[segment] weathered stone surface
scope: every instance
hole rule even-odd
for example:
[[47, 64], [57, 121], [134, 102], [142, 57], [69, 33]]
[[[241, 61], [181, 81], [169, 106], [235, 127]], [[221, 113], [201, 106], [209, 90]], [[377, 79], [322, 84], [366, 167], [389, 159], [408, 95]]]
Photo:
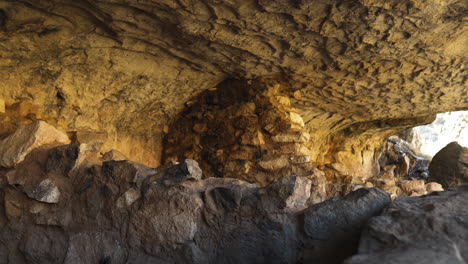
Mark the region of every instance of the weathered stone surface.
[[466, 263], [468, 259], [468, 229], [466, 224], [468, 220], [466, 201], [468, 197], [468, 186], [457, 187], [444, 192], [439, 192], [420, 197], [397, 197], [381, 215], [370, 219], [361, 237], [358, 254], [344, 263], [350, 264], [366, 263], [435, 263]]
[[455, 186], [462, 184], [468, 183], [468, 148], [462, 147], [456, 142], [452, 142], [438, 152], [433, 158], [429, 166], [430, 180], [436, 182], [441, 183], [444, 188]]
[[[307, 147], [311, 149], [311, 160], [319, 164], [343, 164], [337, 174], [367, 178], [375, 175], [375, 153], [382, 139], [412, 125], [430, 122], [428, 116], [439, 112], [465, 108], [466, 29], [464, 15], [467, 11], [465, 1], [441, 1], [437, 0], [401, 2], [322, 0], [312, 2], [282, 1], [143, 1], [131, 0], [120, 3], [110, 0], [77, 2], [72, 0], [25, 1], [2, 1], [1, 8], [0, 97], [6, 100], [6, 113], [17, 100], [31, 101], [39, 106], [39, 111], [19, 111], [31, 119], [39, 112], [49, 115], [69, 131], [105, 131], [109, 136], [103, 151], [113, 148], [149, 166], [160, 165], [163, 153], [162, 142], [176, 116], [183, 108], [194, 104], [195, 96], [206, 90], [216, 90], [223, 80], [235, 78], [243, 82], [252, 98], [262, 93], [255, 81], [264, 78], [281, 87], [282, 93], [270, 94], [271, 102], [287, 110], [284, 118], [296, 120], [301, 128], [300, 117], [311, 136]], [[245, 104], [239, 111], [243, 116], [268, 115], [268, 110]], [[218, 157], [209, 158], [211, 167], [216, 168], [211, 176], [222, 176], [223, 170], [218, 169]], [[213, 136], [192, 140], [197, 148], [213, 140]], [[266, 134], [277, 120], [268, 117], [262, 128]], [[242, 101], [225, 93], [224, 100], [213, 103], [227, 105], [226, 101]], [[225, 127], [212, 128], [214, 136], [226, 135]], [[178, 159], [193, 158], [193, 151]], [[218, 141], [230, 143], [227, 137]]]
[[59, 131], [53, 127], [42, 121], [38, 121], [21, 127], [9, 136], [0, 141], [0, 166], [7, 167], [12, 167], [24, 160], [25, 157], [34, 149], [47, 144], [57, 143], [60, 144], [66, 144], [70, 142], [67, 135]]
[[107, 152], [102, 155], [101, 159], [104, 163], [104, 161], [109, 161], [113, 160], [117, 161], [128, 160], [128, 158], [120, 152], [117, 150], [112, 150]]
[[436, 191], [444, 191], [444, 190], [441, 184], [433, 182], [431, 182], [426, 184], [425, 183], [426, 190], [428, 193]]
[[400, 186], [403, 191], [408, 195], [416, 194], [418, 195], [422, 195], [426, 193], [426, 191], [425, 182], [422, 180], [410, 180], [412, 181], [408, 181], [402, 182]]
[[[41, 156], [34, 152], [15, 168], [14, 173], [21, 184], [1, 185], [0, 192], [5, 209], [5, 217], [0, 210], [0, 244], [5, 245], [7, 258], [15, 263], [33, 262], [50, 263], [248, 263], [296, 263], [303, 260], [322, 259], [328, 255], [329, 243], [345, 230], [346, 236], [353, 234], [358, 238], [360, 221], [372, 215], [388, 196], [376, 190], [363, 189], [340, 200], [330, 202], [336, 210], [328, 212], [327, 216], [352, 223], [347, 231], [339, 222], [330, 225], [324, 234], [314, 231], [320, 224], [325, 212], [309, 206], [324, 199], [326, 178], [322, 172], [316, 169], [308, 177], [296, 176], [286, 177], [265, 187], [235, 179], [223, 178], [213, 178], [201, 179], [201, 171], [193, 159], [155, 169], [130, 161], [109, 161], [81, 169], [70, 176], [66, 174], [77, 155], [57, 155], [77, 152], [78, 145], [66, 145], [43, 151]], [[38, 176], [26, 178], [18, 174], [24, 172], [29, 173], [33, 170]], [[316, 240], [316, 235], [330, 235], [325, 241]], [[64, 166], [57, 164], [62, 159]], [[317, 208], [327, 207], [327, 203]]]
[[272, 139], [274, 140], [272, 141], [283, 143], [303, 143], [307, 142], [310, 138], [310, 136], [308, 133], [304, 132], [296, 131], [298, 132], [294, 132], [288, 133], [275, 135]]
[[51, 179], [47, 178], [42, 181], [36, 186], [31, 187], [30, 189], [26, 189], [26, 193], [28, 197], [36, 200], [41, 202], [50, 203], [58, 203], [60, 199], [60, 191], [56, 185]]
[[276, 158], [271, 159], [263, 160], [259, 162], [259, 166], [265, 170], [274, 171], [280, 170], [289, 166], [289, 162], [287, 158], [285, 156], [281, 156]]
[[305, 251], [303, 261], [306, 263], [339, 263], [348, 256], [352, 254], [356, 251], [360, 233], [368, 219], [372, 216], [378, 215], [391, 201], [389, 195], [382, 191], [376, 188], [363, 188], [351, 193], [343, 198], [335, 198], [312, 206], [304, 211], [304, 233], [311, 239], [310, 244]]
[[202, 171], [199, 166], [197, 161], [189, 159], [186, 160], [166, 169], [164, 172], [164, 175], [162, 179], [162, 182], [167, 185], [172, 185], [177, 184], [186, 180], [201, 180], [202, 176]]
[[97, 156], [94, 146], [83, 144], [75, 145], [77, 144], [71, 144], [69, 145], [64, 145], [53, 149], [49, 152], [49, 156], [47, 160], [46, 167], [46, 171], [49, 173], [57, 173], [65, 176], [69, 176], [74, 174], [78, 170], [93, 166], [101, 163]]
[[280, 209], [291, 212], [296, 212], [300, 211], [304, 209], [308, 206], [309, 199], [311, 195], [312, 181], [305, 177], [294, 176], [290, 176], [274, 182], [267, 187], [266, 192], [267, 196], [264, 201], [265, 203], [264, 207], [268, 209], [269, 208], [274, 208], [273, 211]]

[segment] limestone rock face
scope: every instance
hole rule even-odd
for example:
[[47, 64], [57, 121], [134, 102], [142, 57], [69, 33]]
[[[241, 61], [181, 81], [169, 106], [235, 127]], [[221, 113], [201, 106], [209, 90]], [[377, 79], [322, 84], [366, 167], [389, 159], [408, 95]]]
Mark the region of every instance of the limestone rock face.
[[468, 229], [466, 225], [468, 218], [466, 202], [468, 198], [468, 187], [466, 185], [430, 195], [419, 197], [400, 197], [395, 199], [393, 203], [389, 205], [381, 215], [371, 218], [365, 228], [361, 237], [358, 254], [344, 263], [348, 264], [371, 263], [435, 263], [449, 263], [460, 264], [468, 262]]
[[0, 141], [0, 166], [5, 167], [12, 167], [24, 160], [25, 157], [34, 149], [42, 146], [48, 144], [56, 143], [61, 144], [66, 144], [70, 142], [67, 135], [48, 124], [42, 121], [38, 121], [24, 126], [14, 132], [14, 133]]
[[[293, 1], [217, 1], [211, 0], [181, 1], [144, 1], [130, 0], [123, 3], [111, 0], [91, 1], [59, 0], [43, 1], [0, 1], [0, 80], [0, 101], [5, 101], [6, 110], [18, 100], [27, 100], [39, 105], [40, 112], [58, 119], [67, 131], [90, 131], [105, 132], [108, 137], [103, 149], [117, 149], [130, 158], [154, 166], [160, 164], [163, 151], [162, 140], [175, 116], [201, 92], [213, 88], [227, 78], [254, 79], [265, 76], [288, 85], [290, 105], [299, 110], [288, 117], [298, 129], [306, 127], [313, 145], [328, 149], [310, 158], [324, 164], [343, 164], [335, 167], [340, 174], [367, 175], [374, 168], [371, 159], [374, 148], [363, 143], [380, 139], [410, 126], [427, 122], [419, 117], [447, 111], [466, 108], [466, 77], [467, 31], [464, 18], [467, 8], [465, 1], [414, 0], [408, 1], [343, 0]], [[278, 138], [278, 140], [302, 141], [306, 138]], [[261, 145], [261, 138], [257, 137], [255, 145]], [[359, 164], [364, 164], [365, 169], [357, 170]], [[349, 142], [343, 139], [352, 136]]]
[[457, 142], [452, 142], [438, 152], [433, 158], [431, 162], [429, 167], [430, 179], [437, 182], [441, 183], [444, 188], [455, 186], [468, 183], [468, 148], [460, 146]]

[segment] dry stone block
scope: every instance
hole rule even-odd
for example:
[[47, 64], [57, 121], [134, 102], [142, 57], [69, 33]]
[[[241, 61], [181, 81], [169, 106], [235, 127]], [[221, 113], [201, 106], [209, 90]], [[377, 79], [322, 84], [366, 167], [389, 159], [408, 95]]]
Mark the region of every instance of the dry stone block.
[[276, 171], [284, 168], [288, 166], [289, 166], [289, 162], [287, 158], [283, 156], [272, 159], [266, 160], [265, 160], [258, 162], [259, 166], [266, 170], [272, 171]]
[[307, 142], [310, 138], [310, 134], [306, 132], [295, 131], [295, 132], [284, 133], [278, 134], [272, 137], [273, 141], [280, 143], [303, 143]]
[[425, 193], [426, 191], [426, 189], [425, 184], [423, 180], [410, 180], [412, 181], [408, 181], [401, 183], [400, 187], [406, 194], [411, 195], [412, 193], [416, 193], [421, 195]]
[[440, 191], [444, 191], [444, 190], [441, 184], [434, 182], [430, 182], [425, 185], [426, 189], [426, 190], [428, 193], [431, 192]]
[[52, 126], [43, 121], [36, 121], [36, 122], [23, 126], [18, 129], [11, 135], [0, 141], [0, 166], [5, 167], [13, 167], [20, 162], [34, 149], [44, 145], [53, 143], [66, 144], [70, 142], [66, 134], [56, 129]]

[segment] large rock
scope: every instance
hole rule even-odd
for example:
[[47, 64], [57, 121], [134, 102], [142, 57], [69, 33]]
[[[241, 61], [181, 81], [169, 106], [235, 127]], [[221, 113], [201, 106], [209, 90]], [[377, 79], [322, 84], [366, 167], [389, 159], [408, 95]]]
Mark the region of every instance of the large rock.
[[398, 263], [431, 264], [448, 263], [459, 264], [468, 263], [468, 216], [466, 202], [468, 198], [468, 186], [465, 185], [442, 192], [437, 192], [430, 195], [419, 197], [399, 197], [380, 215], [370, 219], [361, 237], [358, 254], [345, 262], [348, 264], [383, 264]]
[[389, 195], [380, 189], [374, 188], [362, 188], [349, 194], [343, 198], [334, 198], [312, 206], [304, 211], [304, 231], [309, 240], [304, 252], [303, 263], [340, 263], [347, 257], [353, 254], [357, 249], [360, 234], [365, 224], [370, 217], [377, 215], [391, 202]]
[[66, 144], [70, 142], [67, 135], [48, 124], [43, 121], [37, 121], [21, 127], [12, 134], [4, 139], [0, 141], [0, 166], [7, 167], [13, 167], [20, 162], [34, 149], [44, 145], [53, 143]]
[[457, 142], [452, 142], [438, 152], [433, 158], [429, 166], [430, 180], [436, 182], [441, 183], [444, 188], [460, 185], [468, 182], [468, 148], [460, 146]]

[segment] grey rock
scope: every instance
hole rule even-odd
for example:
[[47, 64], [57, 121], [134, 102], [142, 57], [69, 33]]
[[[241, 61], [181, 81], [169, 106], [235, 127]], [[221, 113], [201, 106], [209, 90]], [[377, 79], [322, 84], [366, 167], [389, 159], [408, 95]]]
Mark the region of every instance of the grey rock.
[[119, 234], [115, 232], [104, 232], [84, 232], [73, 234], [70, 237], [69, 244], [65, 258], [64, 263], [74, 264], [89, 263], [123, 264], [126, 263], [127, 253], [123, 242], [121, 239]]
[[381, 263], [385, 264], [396, 263], [430, 264], [443, 263], [468, 263], [468, 216], [466, 202], [468, 198], [468, 184], [442, 192], [436, 192], [426, 196], [416, 197], [397, 197], [385, 210], [381, 215], [371, 218], [365, 228], [361, 237], [358, 254], [347, 260], [347, 264]]
[[164, 175], [161, 181], [166, 185], [173, 185], [177, 184], [186, 180], [200, 180], [202, 177], [202, 172], [197, 161], [190, 159], [185, 159], [184, 161], [172, 166], [168, 168], [164, 171]]
[[312, 181], [306, 177], [302, 177], [293, 175], [293, 176], [283, 178], [279, 180], [274, 182], [265, 188], [265, 195], [262, 196], [262, 201], [265, 208], [274, 211], [279, 210], [283, 210], [293, 212], [297, 212], [306, 208], [309, 199], [311, 194]]
[[353, 254], [357, 249], [360, 234], [367, 220], [371, 217], [379, 214], [391, 201], [389, 195], [383, 191], [377, 188], [361, 188], [349, 194], [342, 198], [337, 197], [312, 206], [305, 210], [304, 215], [304, 232], [309, 239], [307, 248], [304, 252], [303, 260], [307, 263], [340, 263], [347, 257]]
[[32, 187], [31, 189], [27, 188], [26, 189], [25, 191], [28, 197], [36, 200], [41, 202], [50, 203], [58, 203], [60, 200], [60, 196], [61, 194], [59, 189], [52, 179], [48, 178], [47, 178], [42, 181], [36, 186]]
[[443, 187], [446, 188], [459, 185], [468, 183], [468, 148], [460, 146], [457, 142], [452, 142], [438, 152], [433, 158], [429, 166], [430, 181], [434, 181], [442, 184]]

